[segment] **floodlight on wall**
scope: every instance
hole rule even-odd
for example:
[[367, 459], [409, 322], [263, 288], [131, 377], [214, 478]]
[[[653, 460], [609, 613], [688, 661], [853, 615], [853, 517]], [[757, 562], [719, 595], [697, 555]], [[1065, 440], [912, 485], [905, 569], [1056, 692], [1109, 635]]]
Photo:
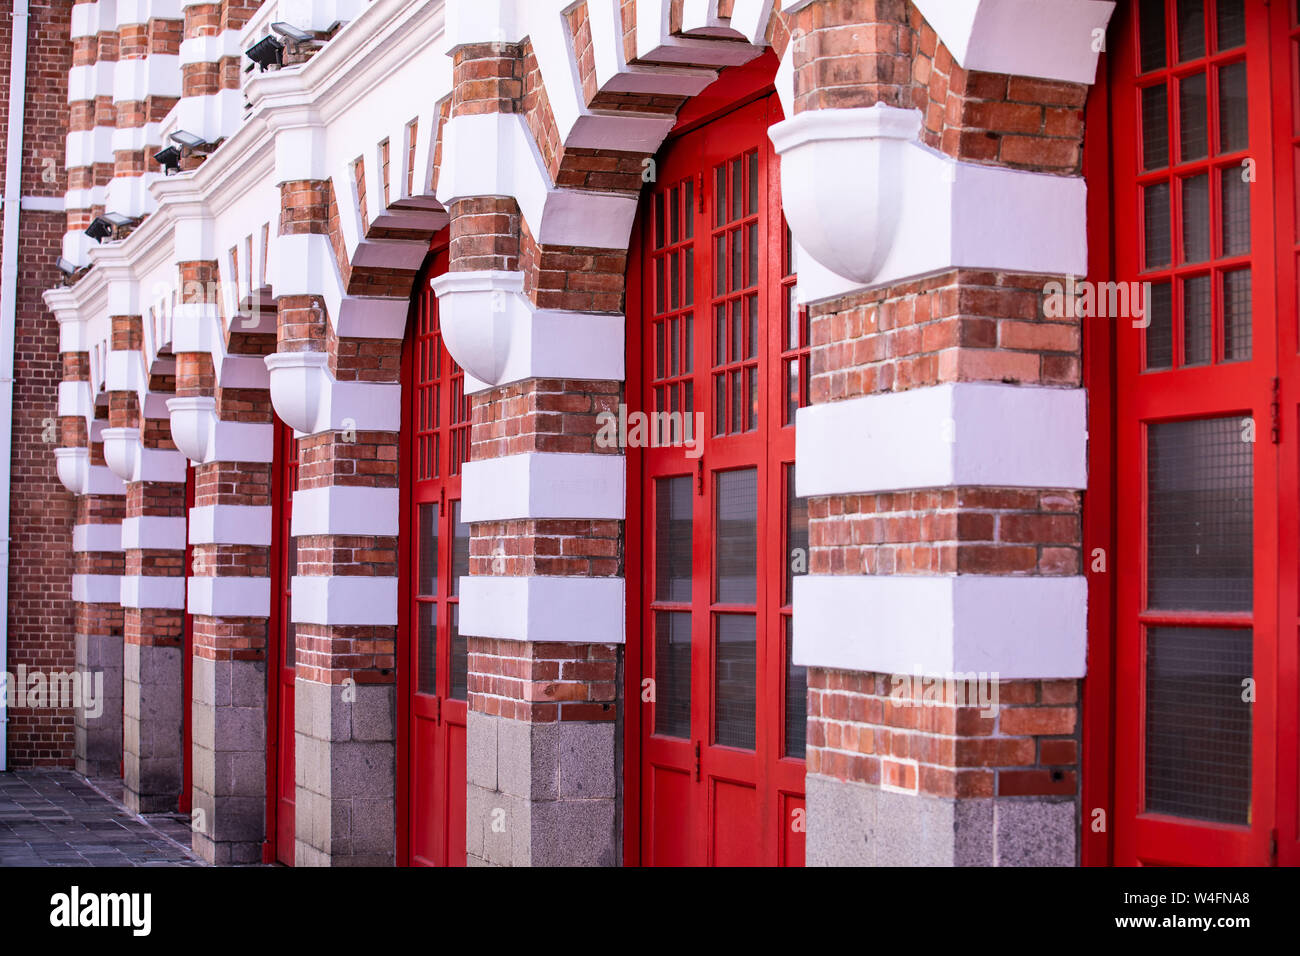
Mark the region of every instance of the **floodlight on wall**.
[[268, 35], [248, 49], [245, 54], [263, 72], [272, 66], [279, 68], [283, 66], [283, 57], [285, 46], [281, 41], [274, 37]]
[[60, 256], [57, 260], [57, 266], [63, 274], [70, 277], [78, 271], [78, 266], [67, 258]]
[[170, 139], [185, 150], [197, 153], [208, 153], [214, 148], [214, 144], [197, 135], [184, 130], [178, 130], [170, 134]]
[[154, 154], [154, 159], [163, 167], [164, 175], [170, 175], [179, 171], [182, 158], [182, 150], [176, 146], [169, 146]]
[[139, 221], [139, 217], [131, 217], [119, 213], [109, 212], [95, 218], [85, 231], [86, 235], [98, 242], [110, 237], [117, 238], [123, 238], [123, 231], [135, 226]]
[[272, 22], [270, 27], [275, 33], [296, 44], [310, 43], [316, 39], [314, 34], [285, 22]]

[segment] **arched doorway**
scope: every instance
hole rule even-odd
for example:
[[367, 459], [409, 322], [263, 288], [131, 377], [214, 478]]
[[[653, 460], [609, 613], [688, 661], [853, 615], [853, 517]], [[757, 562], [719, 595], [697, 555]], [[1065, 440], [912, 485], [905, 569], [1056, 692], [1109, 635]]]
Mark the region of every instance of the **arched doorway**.
[[[649, 415], [645, 429], [628, 428], [629, 701], [642, 701], [628, 710], [628, 858], [646, 865], [803, 865], [806, 681], [803, 669], [792, 665], [791, 577], [807, 552], [807, 512], [794, 493], [794, 414], [807, 397], [807, 323], [794, 298], [793, 257], [780, 206], [778, 164], [766, 131], [782, 114], [768, 79], [740, 96], [741, 105], [707, 123], [686, 118], [656, 159], [656, 179], [643, 198], [629, 260], [628, 289], [629, 346], [628, 421], [638, 412]], [[718, 103], [716, 92], [705, 91], [699, 102]]]
[[436, 299], [429, 282], [447, 270], [446, 238], [440, 235], [416, 280], [403, 350], [401, 590], [401, 622], [399, 628], [399, 860], [408, 865], [464, 865], [466, 857], [466, 774], [467, 644], [459, 632], [459, 579], [469, 573], [469, 527], [461, 521], [461, 470], [469, 456], [470, 403], [464, 392], [464, 375], [442, 343]]

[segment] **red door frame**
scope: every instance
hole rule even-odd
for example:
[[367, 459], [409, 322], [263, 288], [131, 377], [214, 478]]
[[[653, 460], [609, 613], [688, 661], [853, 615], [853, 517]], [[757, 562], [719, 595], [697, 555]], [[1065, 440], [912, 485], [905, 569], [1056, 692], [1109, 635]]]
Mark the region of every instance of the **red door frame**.
[[[452, 697], [452, 623], [459, 601], [456, 585], [455, 508], [461, 498], [461, 467], [468, 459], [468, 419], [458, 425], [453, 406], [463, 399], [463, 375], [443, 345], [438, 348], [437, 413], [430, 435], [436, 435], [435, 456], [437, 477], [417, 480], [416, 354], [421, 308], [433, 309], [429, 318], [436, 329], [437, 303], [428, 283], [448, 268], [449, 234], [445, 230], [436, 235], [414, 286], [401, 360], [402, 402], [399, 448], [401, 529], [399, 537], [398, 716], [397, 832], [398, 861], [402, 865], [464, 865], [465, 733], [468, 700]], [[422, 503], [438, 505], [437, 598], [419, 596], [412, 582], [419, 571], [413, 543], [420, 539], [419, 507]], [[417, 693], [419, 643], [415, 638], [417, 605], [423, 603], [435, 606], [436, 694]], [[434, 772], [429, 783], [432, 803], [420, 807], [416, 748], [418, 741], [416, 719], [433, 724], [435, 740], [426, 756], [434, 758]], [[417, 814], [433, 812], [432, 849], [424, 856], [416, 848]]]
[[[1275, 739], [1277, 691], [1288, 686], [1277, 679], [1286, 673], [1288, 652], [1294, 673], [1294, 646], [1275, 642], [1274, 608], [1296, 589], [1277, 587], [1278, 547], [1272, 509], [1279, 503], [1277, 458], [1266, 427], [1272, 377], [1265, 374], [1277, 343], [1271, 335], [1253, 335], [1252, 358], [1242, 363], [1159, 372], [1161, 389], [1141, 388], [1140, 346], [1119, 346], [1138, 334], [1118, 320], [1084, 319], [1085, 381], [1090, 391], [1090, 480], [1084, 538], [1090, 585], [1089, 680], [1085, 681], [1083, 859], [1090, 865], [1147, 861], [1244, 863], [1265, 861], [1273, 810], [1294, 815], [1295, 788], [1281, 785], [1273, 770], [1286, 770], [1286, 755], [1274, 753], [1274, 742], [1284, 750], [1288, 732], [1285, 718]], [[1255, 598], [1253, 615], [1186, 613], [1159, 616], [1184, 625], [1250, 623], [1254, 632], [1257, 696], [1253, 718], [1252, 767], [1257, 771], [1251, 808], [1264, 813], [1247, 827], [1200, 823], [1140, 812], [1142, 742], [1135, 731], [1119, 732], [1115, 728], [1140, 726], [1143, 703], [1138, 661], [1131, 648], [1124, 654], [1124, 628], [1141, 616], [1153, 627], [1156, 618], [1142, 610], [1146, 565], [1124, 553], [1124, 541], [1136, 535], [1139, 549], [1147, 519], [1143, 493], [1117, 494], [1117, 474], [1145, 475], [1145, 447], [1139, 422], [1253, 414], [1259, 428], [1255, 449]], [[1111, 226], [1112, 208], [1137, 210], [1141, 142], [1138, 132], [1136, 3], [1118, 8], [1110, 32], [1111, 73], [1102, 72], [1089, 104], [1085, 167], [1089, 183], [1090, 279], [1132, 281], [1115, 263], [1139, 261], [1140, 218], [1135, 210], [1127, 230]], [[1261, 154], [1260, 137], [1268, 125], [1258, 114], [1273, 102], [1276, 125], [1284, 125], [1276, 105], [1288, 101], [1290, 91], [1257, 59], [1267, 56], [1268, 13], [1262, 5], [1247, 5], [1247, 50], [1254, 59], [1247, 79], [1257, 177], [1252, 189], [1252, 268], [1256, 319], [1278, 301], [1281, 329], [1294, 329], [1294, 303], [1275, 298], [1275, 279], [1288, 275], [1284, 268], [1274, 273], [1268, 261], [1276, 209], [1271, 165], [1275, 157]], [[1180, 164], [1172, 180], [1221, 165], [1217, 154], [1202, 163]], [[1093, 548], [1105, 549], [1106, 573], [1092, 573]], [[1178, 129], [1175, 115], [1169, 125], [1170, 161]], [[1103, 831], [1093, 830], [1096, 809], [1106, 810]], [[1274, 16], [1284, 20], [1291, 5], [1274, 4]], [[1127, 113], [1115, 103], [1116, 97], [1134, 96]], [[1221, 267], [1223, 257], [1212, 257], [1198, 271]], [[1284, 154], [1279, 136], [1273, 136], [1279, 168]], [[1176, 243], [1181, 224], [1176, 217], [1169, 229]], [[1121, 678], [1137, 692], [1119, 694]], [[1254, 322], [1259, 331], [1272, 332], [1267, 322]], [[1288, 42], [1275, 37], [1274, 53]], [[1294, 699], [1289, 730], [1294, 735]], [[1214, 394], [1233, 398], [1213, 403]]]
[[[267, 716], [266, 839], [263, 846], [263, 862], [278, 862], [292, 866], [295, 835], [295, 801], [283, 798], [286, 780], [293, 793], [295, 746], [293, 730], [293, 695], [285, 689], [294, 687], [296, 668], [286, 664], [287, 643], [292, 623], [290, 548], [293, 543], [291, 531], [293, 492], [296, 488], [299, 462], [297, 443], [293, 430], [277, 419], [274, 424], [274, 442], [271, 483], [272, 535], [271, 554], [271, 605], [268, 623], [266, 660], [267, 680]], [[282, 728], [288, 728], [288, 734], [281, 734]]]
[[[681, 470], [680, 450], [626, 448], [628, 460], [627, 563], [628, 600], [627, 643], [625, 649], [625, 737], [624, 788], [625, 801], [624, 860], [629, 865], [640, 865], [647, 857], [643, 831], [646, 746], [643, 723], [649, 716], [639, 704], [646, 659], [646, 642], [652, 615], [649, 597], [653, 528], [643, 525], [648, 516], [646, 493], [651, 472], [667, 476]], [[790, 284], [785, 269], [775, 265], [783, 256], [779, 214], [779, 182], [776, 161], [766, 137], [766, 126], [780, 116], [771, 90], [775, 61], [769, 54], [749, 65], [724, 72], [720, 80], [686, 106], [664, 150], [682, 142], [682, 137], [706, 124], [731, 115], [734, 123], [744, 109], [762, 115], [763, 133], [759, 140], [768, 168], [768, 195], [762, 199], [769, 214], [761, 228], [760, 248], [768, 250], [760, 264], [760, 295], [775, 298]], [[781, 549], [785, 534], [779, 519], [770, 531], [767, 505], [774, 498], [767, 482], [776, 481], [784, 498], [785, 462], [793, 462], [793, 428], [764, 429], [755, 434], [710, 440], [699, 475], [720, 473], [728, 467], [757, 467], [759, 472], [758, 615], [765, 616], [771, 603], [764, 594], [772, 586], [784, 589], [784, 582], [770, 580], [764, 569], [773, 540]], [[653, 355], [652, 328], [643, 316], [653, 313], [645, 304], [646, 289], [642, 280], [646, 203], [641, 203], [630, 240], [627, 280], [627, 397], [634, 410], [648, 408], [643, 357]], [[785, 667], [765, 667], [760, 646], [757, 665], [762, 682], [756, 685], [756, 732], [763, 735], [762, 707], [784, 699]], [[696, 627], [710, 628], [713, 611], [711, 565], [695, 563], [692, 609]], [[766, 360], [773, 351], [785, 358], [781, 343], [783, 330], [775, 300], [766, 305], [767, 320], [759, 353]], [[783, 407], [782, 363], [779, 357], [760, 384], [766, 390], [764, 415], [778, 415]], [[698, 758], [703, 764], [714, 763], [716, 772], [741, 771], [726, 766], [730, 753], [709, 743]], [[712, 518], [694, 522], [694, 553], [710, 554]], [[693, 686], [710, 685], [711, 663], [704, 654], [692, 653]], [[797, 761], [778, 757], [774, 768], [759, 769], [759, 778], [782, 788], [786, 773], [782, 765]], [[692, 693], [692, 728], [710, 727], [706, 703]], [[695, 512], [711, 517], [714, 491], [712, 478], [702, 481], [704, 505], [693, 504]], [[696, 273], [696, 301], [703, 304], [713, 297], [704, 284], [710, 271], [701, 264]], [[714, 159], [693, 163], [701, 177], [697, 184], [711, 178]], [[712, 220], [701, 213], [695, 218], [702, 238], [713, 231]], [[697, 342], [707, 341], [712, 334], [709, 324], [697, 322]], [[697, 388], [696, 411], [711, 407], [703, 389]], [[758, 746], [772, 753], [784, 753], [781, 739]], [[784, 731], [779, 716], [765, 722], [779, 738]], [[798, 762], [798, 804], [802, 806], [803, 761]], [[788, 598], [776, 621], [788, 621]], [[766, 644], [784, 649], [784, 634]], [[719, 131], [709, 143], [728, 141], [724, 131]], [[708, 857], [699, 846], [691, 853], [697, 860]], [[691, 742], [679, 742], [686, 756], [689, 761]], [[706, 435], [712, 435], [713, 421], [706, 415]], [[659, 179], [677, 178], [664, 173], [662, 152]], [[778, 803], [790, 795], [782, 791], [774, 795]], [[742, 761], [757, 762], [757, 758], [746, 753]], [[696, 195], [702, 204], [704, 194], [702, 190]], [[710, 350], [696, 347], [701, 356]], [[776, 688], [766, 687], [774, 679]]]
[[[185, 602], [181, 647], [182, 659], [182, 785], [177, 807], [179, 813], [189, 814], [192, 806], [192, 710], [193, 686], [193, 618], [188, 607], [188, 577], [186, 577]], [[185, 498], [185, 539], [183, 574], [189, 576], [192, 559], [192, 549], [189, 539], [190, 516], [195, 504], [195, 471], [190, 462], [186, 461]]]

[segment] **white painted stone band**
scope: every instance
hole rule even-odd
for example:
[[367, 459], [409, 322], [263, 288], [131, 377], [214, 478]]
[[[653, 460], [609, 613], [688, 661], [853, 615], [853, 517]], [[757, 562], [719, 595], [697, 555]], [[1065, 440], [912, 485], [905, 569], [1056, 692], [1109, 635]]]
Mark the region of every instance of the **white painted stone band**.
[[313, 535], [359, 535], [398, 536], [400, 527], [400, 493], [398, 489], [377, 488], [356, 486], [329, 486], [295, 491], [293, 499], [291, 532], [294, 537]]
[[1081, 489], [1086, 487], [1086, 396], [1084, 390], [973, 383], [956, 383], [868, 396], [799, 409], [796, 434], [797, 492], [801, 497], [963, 486]]
[[190, 511], [189, 526], [189, 543], [196, 545], [219, 544], [270, 547], [272, 534], [272, 509], [267, 506], [225, 505], [194, 506]]
[[350, 576], [295, 576], [292, 580], [291, 616], [294, 623], [343, 626], [392, 626], [398, 623], [398, 578]]
[[122, 526], [116, 522], [109, 524], [96, 524], [76, 525], [73, 530], [73, 553], [102, 552], [120, 552], [124, 550], [122, 538]]
[[87, 574], [73, 574], [71, 584], [72, 598], [76, 603], [119, 605], [121, 596], [120, 575]]
[[186, 545], [186, 519], [182, 517], [154, 516], [136, 516], [123, 519], [121, 525], [121, 540], [123, 549], [172, 550], [184, 550]]
[[192, 576], [188, 578], [187, 597], [189, 614], [210, 617], [269, 617], [271, 592], [270, 579], [265, 577], [206, 577]]
[[462, 520], [468, 523], [520, 519], [623, 519], [626, 509], [626, 458], [622, 455], [526, 453], [467, 463], [463, 472]]
[[619, 578], [540, 576], [516, 577], [494, 576], [472, 576], [460, 578], [460, 634], [525, 641], [620, 644], [625, 642], [625, 579]]
[[794, 579], [795, 664], [869, 672], [938, 675], [973, 671], [999, 675], [1003, 679], [1038, 678], [1076, 678], [1084, 676], [1086, 653], [1086, 581], [1084, 577], [937, 576], [871, 575], [836, 576], [802, 575]]
[[125, 576], [121, 578], [120, 601], [123, 608], [178, 610], [184, 610], [186, 605], [186, 581], [184, 577], [142, 576]]

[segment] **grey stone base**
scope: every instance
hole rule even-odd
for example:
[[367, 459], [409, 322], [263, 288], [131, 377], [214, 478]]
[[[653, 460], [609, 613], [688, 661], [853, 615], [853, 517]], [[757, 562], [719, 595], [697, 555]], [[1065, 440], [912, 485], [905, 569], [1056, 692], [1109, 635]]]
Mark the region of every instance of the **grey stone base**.
[[102, 674], [102, 710], [98, 717], [90, 717], [82, 707], [74, 709], [74, 759], [77, 772], [88, 777], [116, 777], [122, 772], [123, 744], [123, 640], [121, 636], [75, 634], [75, 659], [77, 671], [84, 675]]
[[182, 654], [180, 648], [126, 644], [124, 650], [124, 766], [125, 804], [135, 813], [151, 813], [175, 809], [181, 786], [183, 733]]
[[1073, 799], [1045, 798], [952, 799], [887, 791], [811, 773], [806, 777], [808, 821], [806, 860], [808, 866], [1072, 866], [1077, 864], [1078, 829], [1076, 804]]
[[259, 862], [265, 837], [266, 731], [266, 663], [253, 661], [214, 661], [196, 657], [193, 662], [192, 751], [193, 849], [206, 861], [219, 864]]
[[300, 679], [295, 682], [295, 866], [391, 866], [395, 863], [396, 779], [396, 687], [391, 684], [356, 684], [328, 685]]
[[621, 858], [617, 725], [612, 722], [566, 722], [537, 724], [470, 712], [467, 723], [467, 856], [469, 865], [526, 866], [616, 866]]

